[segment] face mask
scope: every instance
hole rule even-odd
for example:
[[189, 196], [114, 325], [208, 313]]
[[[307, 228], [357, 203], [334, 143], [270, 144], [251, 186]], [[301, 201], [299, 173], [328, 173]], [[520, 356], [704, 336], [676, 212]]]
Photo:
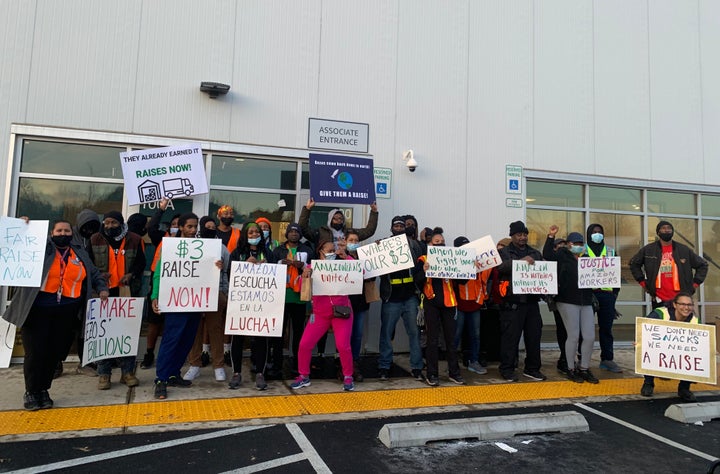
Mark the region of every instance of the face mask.
[[261, 239], [260, 237], [255, 237], [257, 238], [250, 238], [248, 239], [248, 243], [251, 245], [256, 245], [260, 243]]
[[358, 243], [348, 243], [347, 245], [347, 249], [350, 251], [354, 251], [358, 249], [360, 246], [360, 244]]
[[225, 226], [229, 226], [233, 223], [234, 219], [233, 217], [224, 217], [220, 218], [220, 220]]
[[270, 231], [263, 231], [262, 230], [263, 238], [267, 239], [270, 235]]
[[110, 237], [116, 237], [120, 235], [122, 231], [122, 227], [114, 227], [112, 228], [105, 229], [105, 231], [106, 235]]
[[57, 236], [52, 236], [51, 239], [53, 243], [54, 243], [56, 247], [63, 248], [67, 247], [70, 243], [72, 239], [72, 235], [59, 235]]
[[206, 238], [211, 239], [216, 237], [217, 233], [215, 229], [202, 228], [200, 232], [200, 237], [202, 238]]
[[593, 243], [599, 244], [603, 241], [604, 237], [605, 236], [601, 233], [594, 233], [591, 235], [591, 239]]
[[415, 234], [416, 228], [413, 226], [406, 226], [405, 230], [405, 234], [409, 236], [414, 236]]
[[177, 227], [171, 227], [169, 230], [170, 235], [174, 236], [178, 234], [179, 230], [179, 228]]
[[658, 235], [661, 240], [665, 242], [669, 242], [672, 240], [674, 233], [672, 230], [671, 232], [667, 232], [659, 233]]
[[584, 246], [580, 245], [571, 245], [569, 248], [572, 254], [573, 253], [575, 255], [579, 255], [583, 253], [584, 249]]
[[331, 224], [331, 227], [334, 229], [339, 231], [340, 230], [343, 228], [343, 222], [339, 222], [341, 223], [335, 223]]
[[334, 253], [326, 253], [328, 254], [324, 254], [324, 259], [327, 260], [335, 260], [336, 256], [336, 254]]
[[92, 230], [94, 229], [83, 226], [79, 230], [81, 236], [85, 238], [90, 238], [93, 234], [97, 232]]

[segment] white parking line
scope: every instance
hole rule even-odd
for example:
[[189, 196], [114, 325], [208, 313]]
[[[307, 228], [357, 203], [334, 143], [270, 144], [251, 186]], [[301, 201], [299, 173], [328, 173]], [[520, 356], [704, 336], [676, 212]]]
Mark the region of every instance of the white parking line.
[[293, 423], [285, 425], [293, 436], [298, 444], [317, 473], [325, 474], [329, 474], [332, 472], [319, 455], [297, 424]]
[[661, 442], [694, 455], [710, 461], [716, 461], [718, 458], [694, 449], [644, 429], [620, 419], [604, 413], [581, 403], [575, 403], [574, 405], [578, 407], [628, 428]]
[[228, 471], [221, 474], [249, 474], [271, 469], [285, 465], [307, 460], [308, 458], [304, 452], [296, 454], [248, 466], [236, 470]]
[[64, 461], [12, 471], [6, 474], [28, 474], [70, 468], [77, 466], [88, 464], [151, 451], [179, 446], [180, 445], [194, 443], [270, 427], [266, 425], [264, 426], [251, 426], [234, 428], [162, 442], [139, 446], [118, 451], [114, 451], [102, 454]]

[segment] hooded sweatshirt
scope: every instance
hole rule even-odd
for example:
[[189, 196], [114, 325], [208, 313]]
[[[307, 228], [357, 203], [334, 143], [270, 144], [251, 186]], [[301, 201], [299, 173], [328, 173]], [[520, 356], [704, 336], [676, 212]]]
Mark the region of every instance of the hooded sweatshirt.
[[97, 230], [99, 230], [101, 223], [99, 216], [95, 211], [88, 209], [84, 209], [78, 213], [76, 217], [76, 225], [73, 229], [73, 243], [79, 245], [90, 254], [92, 259], [92, 251], [89, 237], [83, 237], [80, 233], [79, 229], [89, 222], [97, 222]]

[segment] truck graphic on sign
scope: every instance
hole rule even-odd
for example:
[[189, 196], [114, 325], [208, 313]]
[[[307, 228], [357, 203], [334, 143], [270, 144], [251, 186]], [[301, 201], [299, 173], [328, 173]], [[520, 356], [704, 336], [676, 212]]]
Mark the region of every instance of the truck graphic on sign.
[[176, 196], [182, 195], [187, 196], [191, 195], [194, 191], [194, 187], [188, 178], [177, 178], [171, 179], [163, 180], [164, 197], [171, 199]]

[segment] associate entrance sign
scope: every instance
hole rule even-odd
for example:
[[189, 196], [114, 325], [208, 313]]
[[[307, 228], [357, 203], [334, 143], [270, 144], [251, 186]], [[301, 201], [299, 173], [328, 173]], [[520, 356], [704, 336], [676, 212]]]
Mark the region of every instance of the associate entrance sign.
[[373, 159], [350, 156], [315, 154], [310, 153], [309, 158], [310, 188], [310, 196], [317, 202], [349, 203], [358, 204], [370, 204], [375, 202], [375, 191], [373, 165]]
[[185, 197], [208, 193], [207, 181], [200, 144], [193, 143], [178, 146], [139, 150], [120, 153], [120, 157], [124, 181], [127, 191], [128, 205], [137, 205], [149, 202], [159, 201], [164, 198]]

